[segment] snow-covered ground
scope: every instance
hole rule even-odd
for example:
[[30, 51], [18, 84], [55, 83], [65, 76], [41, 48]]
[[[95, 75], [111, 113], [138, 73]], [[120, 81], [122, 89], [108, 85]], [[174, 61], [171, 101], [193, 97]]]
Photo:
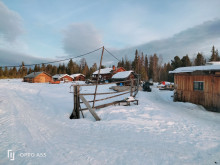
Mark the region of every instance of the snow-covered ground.
[[[102, 120], [97, 122], [95, 120], [88, 111], [84, 112], [85, 118], [76, 120], [69, 119], [73, 106], [73, 98], [69, 88], [70, 84], [33, 84], [21, 82], [18, 78], [17, 80], [0, 80], [0, 164], [4, 165], [9, 164], [72, 164], [117, 164], [121, 165], [130, 164], [134, 165], [145, 164], [220, 164], [220, 114], [206, 111], [200, 106], [188, 103], [173, 102], [171, 96], [173, 92], [167, 91], [160, 91], [154, 87], [151, 93], [140, 91], [137, 96], [139, 100], [139, 105], [123, 106], [111, 106], [96, 111]], [[83, 87], [81, 92], [93, 92], [95, 87]], [[98, 91], [110, 91], [109, 86], [101, 86]], [[8, 150], [12, 150], [15, 154], [14, 160], [9, 160], [13, 157], [8, 155]]]

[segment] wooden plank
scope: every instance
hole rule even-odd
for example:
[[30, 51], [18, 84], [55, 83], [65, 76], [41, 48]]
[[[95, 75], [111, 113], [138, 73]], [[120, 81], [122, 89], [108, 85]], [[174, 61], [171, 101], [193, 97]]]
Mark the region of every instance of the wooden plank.
[[[101, 99], [95, 100], [96, 102], [105, 100], [119, 96], [130, 93], [130, 91], [123, 93], [109, 97], [108, 97]], [[91, 101], [86, 101], [89, 102], [93, 102], [93, 100]]]
[[[103, 95], [110, 94], [114, 94], [126, 91], [128, 90], [123, 90], [125, 91], [112, 92], [100, 93], [96, 93], [96, 95]], [[79, 95], [94, 95], [94, 93], [82, 93]]]
[[[120, 103], [120, 101], [116, 101], [109, 103], [96, 106], [95, 108], [98, 109], [110, 106], [110, 105], [114, 105]], [[89, 110], [88, 109], [88, 108], [82, 108], [81, 111]]]
[[[113, 84], [126, 82], [130, 82], [130, 80], [125, 80], [127, 81], [120, 81], [108, 83], [98, 84], [99, 85], [104, 85]], [[97, 84], [82, 84], [78, 85], [80, 84], [74, 85], [74, 84], [70, 86], [94, 86]], [[137, 79], [132, 79], [135, 81], [137, 81]]]
[[101, 120], [94, 110], [90, 105], [88, 101], [81, 95], [79, 96], [80, 98], [89, 110], [90, 112], [96, 120], [96, 121], [100, 121]]
[[95, 92], [94, 97], [93, 101], [94, 99], [93, 103], [93, 107], [94, 109], [96, 96], [98, 84], [100, 73], [101, 68], [102, 64], [102, 62], [104, 51], [104, 47], [103, 45], [102, 53], [100, 61], [99, 71], [98, 72], [98, 77], [97, 78]]

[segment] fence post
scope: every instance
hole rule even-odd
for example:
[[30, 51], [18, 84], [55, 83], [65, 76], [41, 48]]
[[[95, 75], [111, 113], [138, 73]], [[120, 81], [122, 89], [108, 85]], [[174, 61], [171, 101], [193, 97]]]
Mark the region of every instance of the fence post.
[[131, 83], [131, 84], [130, 88], [131, 86], [130, 91], [130, 96], [132, 96], [133, 92], [133, 81], [134, 80], [130, 79]]
[[73, 111], [70, 117], [70, 119], [79, 119], [80, 117], [79, 108], [80, 104], [79, 95], [79, 86], [77, 85], [78, 86], [74, 86], [74, 94], [73, 92], [74, 106]]

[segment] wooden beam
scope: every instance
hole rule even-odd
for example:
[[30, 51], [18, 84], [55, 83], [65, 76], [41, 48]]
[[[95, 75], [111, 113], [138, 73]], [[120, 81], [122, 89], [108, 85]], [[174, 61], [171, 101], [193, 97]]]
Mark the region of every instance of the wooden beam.
[[104, 51], [104, 46], [103, 46], [101, 58], [100, 60], [100, 64], [98, 73], [98, 77], [97, 78], [95, 92], [94, 96], [93, 109], [95, 105], [96, 94], [98, 85], [98, 84], [100, 73], [101, 68], [102, 64], [102, 62]]
[[94, 109], [95, 108], [92, 108], [87, 100], [81, 95], [79, 96], [80, 98], [89, 110], [90, 112], [96, 120], [96, 121], [100, 121], [101, 120], [97, 114], [96, 113]]

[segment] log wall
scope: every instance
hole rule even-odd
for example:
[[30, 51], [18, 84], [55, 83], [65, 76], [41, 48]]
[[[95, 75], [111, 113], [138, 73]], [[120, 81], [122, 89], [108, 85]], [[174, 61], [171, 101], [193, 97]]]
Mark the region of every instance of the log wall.
[[[177, 93], [176, 97], [177, 101], [189, 102], [197, 104], [202, 105], [208, 109], [215, 111], [219, 111], [220, 113], [220, 75], [216, 74], [206, 75], [201, 75], [183, 74], [175, 74], [175, 88]], [[202, 91], [197, 91], [193, 89], [193, 85], [194, 81], [203, 81], [204, 83], [204, 90]]]

